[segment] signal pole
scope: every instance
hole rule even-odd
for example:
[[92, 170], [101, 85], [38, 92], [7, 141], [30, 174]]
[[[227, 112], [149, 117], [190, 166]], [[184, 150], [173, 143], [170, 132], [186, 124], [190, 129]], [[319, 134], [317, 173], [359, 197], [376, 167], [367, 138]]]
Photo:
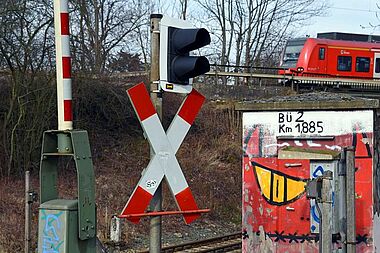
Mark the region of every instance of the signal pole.
[[[57, 94], [58, 129], [59, 130], [73, 130], [72, 96], [71, 63], [70, 43], [69, 10], [68, 0], [54, 0], [54, 17], [56, 56], [56, 64]], [[70, 137], [64, 133], [58, 133], [57, 137], [58, 139], [58, 153], [68, 153], [72, 152], [72, 147]]]
[[30, 243], [31, 219], [31, 202], [29, 197], [30, 195], [30, 172], [28, 169], [25, 173], [25, 253], [29, 253], [30, 251]]
[[[73, 130], [71, 65], [70, 42], [69, 11], [68, 0], [54, 0], [54, 20], [56, 55], [57, 98], [58, 116], [58, 130], [45, 130], [42, 140], [40, 167], [40, 198], [38, 240], [38, 252], [51, 252], [96, 253], [96, 237], [97, 233], [96, 222], [95, 187], [95, 179], [91, 152], [87, 130]], [[77, 199], [60, 199], [57, 186], [59, 161], [63, 157], [70, 157], [75, 163], [77, 175]]]
[[[150, 88], [151, 98], [152, 102], [156, 109], [158, 115], [162, 122], [162, 92], [159, 85], [159, 64], [160, 42], [160, 30], [159, 25], [162, 18], [162, 14], [151, 14], [150, 18], [151, 20], [151, 59], [150, 82]], [[161, 240], [162, 228], [162, 220], [161, 216], [152, 216], [150, 219], [150, 238], [149, 253], [160, 253], [162, 244]], [[154, 195], [150, 205], [150, 210], [156, 212], [162, 210], [162, 183], [160, 183]], [[153, 158], [153, 151], [151, 147], [150, 152]]]

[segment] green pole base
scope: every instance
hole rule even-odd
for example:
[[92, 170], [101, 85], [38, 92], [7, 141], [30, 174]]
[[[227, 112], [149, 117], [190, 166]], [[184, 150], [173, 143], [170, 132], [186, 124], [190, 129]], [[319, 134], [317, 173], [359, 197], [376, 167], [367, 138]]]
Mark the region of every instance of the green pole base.
[[69, 134], [65, 133], [58, 133], [57, 136], [58, 148], [58, 153], [71, 153], [73, 152], [71, 138]]

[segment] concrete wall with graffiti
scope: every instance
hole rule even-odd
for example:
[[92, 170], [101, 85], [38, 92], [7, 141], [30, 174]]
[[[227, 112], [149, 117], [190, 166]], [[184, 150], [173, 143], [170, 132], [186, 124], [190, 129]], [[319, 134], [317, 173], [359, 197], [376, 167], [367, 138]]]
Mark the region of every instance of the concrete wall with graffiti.
[[[374, 216], [373, 177], [373, 126], [374, 118], [372, 109], [358, 111], [307, 111], [247, 112], [243, 114], [243, 197], [242, 201], [243, 233], [243, 252], [318, 252], [318, 240], [319, 218], [314, 203], [305, 197], [305, 186], [307, 181], [322, 174], [326, 170], [332, 170], [336, 175], [337, 160], [326, 160], [325, 157], [334, 153], [338, 153], [346, 146], [355, 146], [356, 182], [356, 212], [357, 252], [375, 252], [374, 231], [374, 224], [379, 223], [378, 216]], [[300, 150], [308, 150], [316, 155], [309, 159], [303, 157], [299, 159], [293, 155]], [[338, 239], [333, 239], [334, 243], [333, 249], [338, 249], [341, 243]], [[293, 152], [291, 158], [287, 158], [287, 151]]]

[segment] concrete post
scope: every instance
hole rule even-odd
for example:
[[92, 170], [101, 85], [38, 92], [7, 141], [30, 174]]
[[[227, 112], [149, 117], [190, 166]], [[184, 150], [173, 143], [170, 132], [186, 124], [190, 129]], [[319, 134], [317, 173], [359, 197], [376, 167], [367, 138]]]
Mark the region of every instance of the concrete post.
[[331, 171], [325, 171], [323, 174], [322, 179], [321, 202], [321, 214], [322, 212], [321, 218], [320, 235], [321, 243], [320, 252], [325, 253], [331, 253], [332, 251], [332, 194], [332, 176], [333, 176]]
[[[150, 18], [151, 18], [151, 60], [150, 81], [150, 85], [151, 99], [156, 109], [157, 113], [162, 121], [162, 92], [159, 91], [159, 56], [160, 44], [159, 23], [162, 18], [162, 14], [152, 14]], [[162, 245], [161, 239], [162, 229], [162, 221], [161, 216], [152, 216], [150, 219], [150, 238], [149, 253], [160, 253]], [[162, 184], [160, 184], [157, 189], [155, 193], [151, 202], [150, 209], [152, 211], [162, 211]], [[154, 154], [151, 148], [151, 158]]]
[[[336, 200], [336, 206], [338, 210], [338, 232], [340, 233], [341, 237], [341, 241], [344, 242], [346, 241], [346, 228], [347, 218], [346, 213], [347, 215], [346, 190], [346, 155], [345, 150], [341, 152], [341, 158], [339, 162], [338, 171], [338, 177], [339, 191], [336, 196], [338, 196], [334, 199]], [[345, 243], [342, 243], [341, 247], [341, 253], [346, 253], [347, 248]]]
[[355, 151], [354, 147], [348, 147], [346, 150], [346, 185], [347, 217], [346, 241], [347, 247], [347, 253], [356, 253], [356, 222], [355, 199]]
[[117, 217], [119, 216], [113, 215], [111, 219], [110, 232], [110, 240], [115, 243], [119, 243], [121, 239], [121, 232], [122, 230], [121, 219]]

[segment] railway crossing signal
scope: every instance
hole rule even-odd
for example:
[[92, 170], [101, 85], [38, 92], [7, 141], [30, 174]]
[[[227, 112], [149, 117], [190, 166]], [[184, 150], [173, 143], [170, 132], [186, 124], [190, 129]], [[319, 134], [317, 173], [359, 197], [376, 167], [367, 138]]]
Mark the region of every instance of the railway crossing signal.
[[204, 56], [191, 56], [190, 52], [208, 45], [211, 41], [209, 32], [203, 28], [195, 28], [186, 21], [163, 17], [160, 24], [160, 86], [164, 91], [182, 93], [189, 93], [192, 88], [192, 78], [208, 72], [210, 69], [210, 65], [208, 59]]
[[[171, 191], [175, 198], [178, 207], [183, 213], [185, 221], [188, 224], [198, 218], [200, 214], [196, 212], [198, 208], [194, 198], [178, 162], [175, 155], [191, 126], [205, 99], [204, 96], [193, 89], [184, 101], [174, 118], [166, 133], [165, 132], [144, 84], [140, 83], [127, 91], [139, 120], [154, 152], [154, 155], [143, 174], [135, 189], [123, 210], [121, 216], [127, 217], [131, 222], [138, 223], [140, 218], [139, 214], [143, 214], [146, 208], [149, 204], [157, 188], [163, 179], [165, 177]], [[128, 217], [128, 215], [138, 215], [133, 217]]]
[[[38, 230], [38, 252], [83, 253], [96, 253], [97, 222], [95, 196], [95, 179], [91, 151], [87, 132], [83, 130], [73, 130], [72, 103], [71, 59], [69, 37], [69, 15], [68, 0], [54, 0], [54, 18], [56, 55], [58, 122], [58, 130], [46, 130], [43, 135], [40, 168], [40, 200]], [[72, 156], [77, 172], [77, 199], [63, 199], [59, 197], [57, 184], [59, 167], [58, 158]]]

